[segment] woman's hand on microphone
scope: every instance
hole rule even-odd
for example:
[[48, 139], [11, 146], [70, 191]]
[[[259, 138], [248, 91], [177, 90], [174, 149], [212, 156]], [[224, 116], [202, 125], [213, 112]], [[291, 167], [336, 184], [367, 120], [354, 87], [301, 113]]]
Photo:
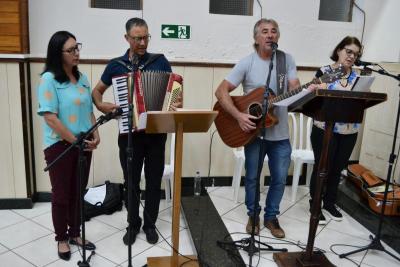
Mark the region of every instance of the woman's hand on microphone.
[[100, 138], [94, 136], [94, 138], [90, 140], [86, 140], [84, 141], [85, 143], [85, 149], [83, 150], [88, 151], [92, 151], [97, 148], [97, 147], [100, 142]]

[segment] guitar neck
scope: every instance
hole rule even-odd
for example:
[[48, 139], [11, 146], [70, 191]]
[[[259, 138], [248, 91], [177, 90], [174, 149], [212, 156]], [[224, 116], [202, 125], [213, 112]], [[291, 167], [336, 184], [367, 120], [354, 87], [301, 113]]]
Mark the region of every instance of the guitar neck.
[[273, 98], [269, 100], [269, 104], [272, 104], [280, 101], [295, 95], [299, 93], [304, 89], [308, 88], [309, 85], [316, 83], [320, 82], [319, 81], [318, 79], [314, 79], [314, 80], [310, 82], [300, 86], [301, 87], [295, 88], [297, 89], [290, 90], [287, 92]]

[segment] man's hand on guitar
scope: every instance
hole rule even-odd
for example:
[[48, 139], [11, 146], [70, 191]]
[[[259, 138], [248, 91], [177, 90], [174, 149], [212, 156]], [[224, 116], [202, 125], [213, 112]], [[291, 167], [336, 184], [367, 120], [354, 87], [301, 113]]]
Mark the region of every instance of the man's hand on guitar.
[[119, 107], [119, 106], [112, 103], [106, 102], [102, 102], [98, 104], [97, 108], [102, 112], [105, 114], [113, 111]]
[[253, 120], [257, 119], [256, 117], [246, 113], [239, 113], [238, 117], [236, 118], [241, 129], [245, 132], [249, 132], [256, 129], [256, 123], [251, 120]]

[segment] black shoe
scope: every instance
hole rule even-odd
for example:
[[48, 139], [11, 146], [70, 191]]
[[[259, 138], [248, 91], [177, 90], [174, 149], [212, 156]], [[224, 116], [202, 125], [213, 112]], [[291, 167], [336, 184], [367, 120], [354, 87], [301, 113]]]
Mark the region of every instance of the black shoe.
[[60, 252], [59, 249], [60, 240], [58, 243], [58, 255], [60, 259], [67, 261], [69, 261], [71, 257], [71, 252], [70, 250], [65, 252]]
[[[132, 229], [131, 231], [130, 242], [131, 245], [135, 243], [136, 237], [139, 232], [139, 230]], [[128, 228], [127, 231], [123, 237], [123, 241], [125, 245], [128, 245], [129, 243]]]
[[[95, 244], [94, 244], [91, 242], [86, 240], [87, 243], [85, 245], [85, 250], [95, 250], [96, 248]], [[69, 244], [78, 246], [82, 247], [82, 243], [79, 244], [75, 239], [71, 238], [69, 241]]]
[[343, 216], [338, 210], [336, 207], [336, 205], [328, 205], [330, 206], [325, 206], [323, 207], [323, 211], [330, 216], [333, 220], [338, 221], [342, 221], [343, 217]]
[[143, 229], [146, 235], [146, 239], [148, 243], [152, 244], [156, 244], [159, 238], [159, 237], [155, 229], [153, 228], [149, 228], [147, 229]]

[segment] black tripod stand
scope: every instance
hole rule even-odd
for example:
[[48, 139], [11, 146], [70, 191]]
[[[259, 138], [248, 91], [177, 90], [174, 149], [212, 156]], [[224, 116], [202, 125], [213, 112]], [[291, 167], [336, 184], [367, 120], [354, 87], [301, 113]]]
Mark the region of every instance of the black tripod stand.
[[[248, 252], [249, 258], [249, 266], [252, 266], [252, 259], [254, 254], [261, 251], [278, 251], [285, 252], [288, 250], [286, 248], [280, 249], [276, 249], [269, 245], [260, 241], [255, 239], [255, 228], [256, 224], [259, 220], [258, 208], [260, 195], [260, 190], [259, 185], [263, 164], [264, 159], [265, 143], [264, 144], [266, 129], [266, 118], [269, 107], [268, 101], [269, 95], [269, 86], [271, 77], [271, 73], [273, 68], [273, 60], [275, 56], [277, 47], [277, 43], [271, 43], [272, 51], [269, 67], [267, 79], [263, 96], [262, 112], [261, 121], [261, 134], [260, 138], [261, 140], [259, 150], [257, 172], [256, 192], [255, 195], [253, 211], [252, 220], [252, 228], [250, 237], [235, 241], [230, 242], [218, 241], [216, 242], [220, 245], [232, 245], [236, 247], [244, 250]], [[267, 247], [265, 248], [261, 248], [260, 245]], [[258, 244], [258, 247], [255, 245]]]
[[82, 261], [78, 261], [77, 265], [80, 267], [88, 267], [91, 265], [89, 263], [91, 258], [95, 253], [93, 250], [90, 255], [86, 260], [86, 250], [85, 241], [86, 243], [85, 234], [85, 215], [83, 202], [84, 200], [84, 187], [82, 183], [86, 168], [86, 159], [84, 155], [85, 143], [84, 141], [89, 138], [94, 131], [101, 125], [110, 120], [122, 114], [122, 109], [117, 109], [116, 111], [108, 113], [99, 117], [95, 124], [88, 130], [80, 134], [75, 142], [74, 142], [46, 167], [43, 171], [48, 171], [54, 164], [69, 152], [72, 148], [77, 147], [79, 148], [78, 161], [78, 176], [79, 206], [81, 216], [82, 242]]
[[[394, 258], [398, 261], [400, 261], [400, 258], [395, 255], [384, 248], [381, 242], [382, 228], [385, 209], [390, 181], [392, 174], [392, 169], [396, 155], [394, 154], [396, 145], [397, 133], [399, 123], [400, 109], [400, 96], [399, 94], [398, 103], [398, 107], [396, 121], [395, 130], [393, 138], [392, 148], [391, 153], [389, 157], [389, 164], [388, 168], [383, 201], [381, 211], [379, 218], [378, 228], [377, 232], [375, 236], [370, 235], [371, 243], [366, 246], [347, 253], [341, 254], [339, 255], [340, 259], [348, 256], [362, 251], [371, 249], [383, 251]], [[400, 81], [400, 75], [395, 76], [389, 73], [382, 68], [378, 70], [371, 69], [367, 67], [363, 67], [368, 70], [372, 71], [394, 78], [398, 81]]]
[[[128, 111], [128, 144], [126, 149], [127, 159], [127, 174], [128, 206], [128, 230], [127, 228], [128, 236], [128, 267], [132, 267], [132, 231], [133, 223], [132, 219], [133, 191], [133, 168], [132, 170], [133, 162], [133, 118], [134, 106], [133, 102], [135, 90], [135, 77], [139, 60], [137, 53], [132, 56], [132, 72], [128, 74]], [[135, 196], [137, 199], [137, 201], [140, 201], [140, 197], [135, 191]]]

